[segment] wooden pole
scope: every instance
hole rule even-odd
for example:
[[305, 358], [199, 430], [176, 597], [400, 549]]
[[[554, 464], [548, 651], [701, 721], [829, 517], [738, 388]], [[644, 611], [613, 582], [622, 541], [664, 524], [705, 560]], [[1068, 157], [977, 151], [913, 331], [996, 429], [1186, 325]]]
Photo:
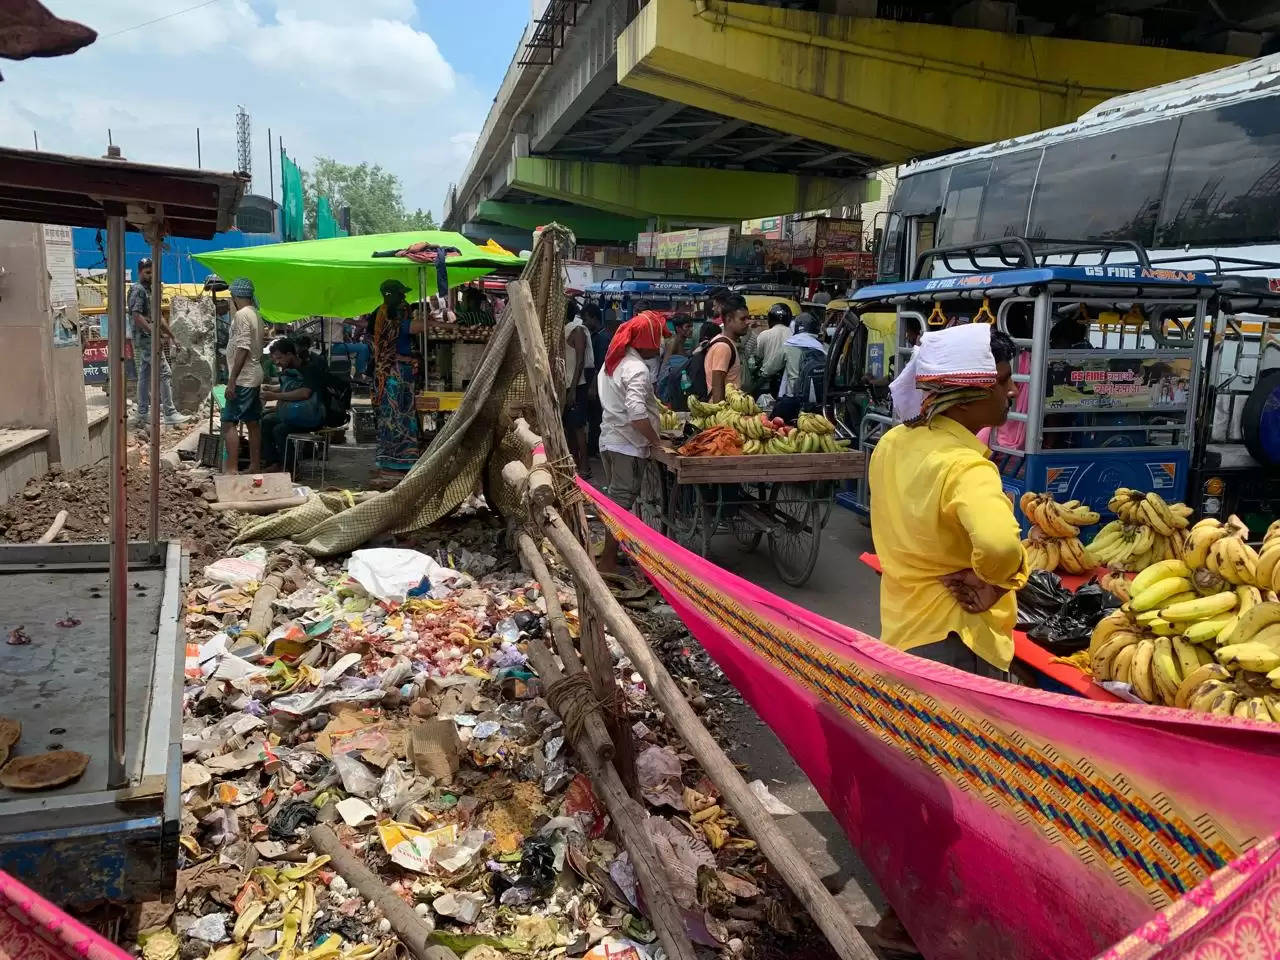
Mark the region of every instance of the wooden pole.
[[273, 615], [273, 604], [283, 584], [283, 577], [278, 573], [267, 576], [255, 592], [246, 628], [264, 639], [270, 631]]
[[367, 900], [378, 907], [391, 924], [392, 929], [411, 954], [418, 960], [458, 960], [456, 953], [447, 947], [429, 944], [429, 940], [435, 928], [420, 917], [373, 873], [345, 848], [329, 825], [321, 824], [311, 828], [308, 835], [318, 852], [329, 855], [336, 871]]
[[[538, 421], [537, 427], [549, 464], [570, 462], [570, 454], [560, 415], [560, 395], [528, 282], [519, 278], [507, 285], [508, 303], [506, 314], [511, 316], [520, 340], [528, 383]], [[587, 596], [580, 586], [578, 592], [578, 602], [582, 659], [597, 699], [606, 704], [615, 702], [616, 692], [612, 662], [601, 626], [592, 613]], [[626, 783], [634, 783], [634, 753], [630, 730], [617, 708], [605, 710], [606, 721], [616, 750], [615, 762]], [[588, 526], [583, 503], [579, 500], [565, 507], [580, 545], [589, 546]]]
[[690, 751], [730, 805], [739, 820], [812, 917], [838, 955], [846, 960], [875, 960], [875, 956], [846, 915], [823, 886], [806, 859], [785, 836], [682, 695], [681, 690], [657, 658], [634, 623], [614, 597], [589, 556], [557, 512], [549, 508], [541, 517], [535, 516], [576, 579], [591, 594], [613, 636], [618, 640], [661, 708], [678, 731]]
[[[653, 847], [646, 825], [647, 813], [628, 793], [613, 765], [590, 741], [591, 720], [603, 730], [598, 708], [592, 707], [577, 736], [565, 726], [571, 745], [593, 783], [597, 796], [602, 800], [616, 827], [623, 846], [627, 851], [644, 895], [647, 914], [668, 957], [672, 960], [695, 960], [695, 950], [687, 935], [682, 913], [670, 893], [670, 882]], [[548, 688], [564, 678], [544, 644], [536, 637], [527, 643], [528, 660]], [[526, 534], [521, 538], [533, 546]]]

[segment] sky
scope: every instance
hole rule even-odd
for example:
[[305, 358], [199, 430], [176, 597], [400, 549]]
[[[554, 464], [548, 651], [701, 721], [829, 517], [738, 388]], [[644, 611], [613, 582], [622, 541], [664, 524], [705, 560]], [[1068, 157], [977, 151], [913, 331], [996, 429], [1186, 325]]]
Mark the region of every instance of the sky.
[[[482, 5], [442, 0], [205, 0], [43, 0], [52, 13], [98, 30], [97, 42], [68, 57], [0, 62], [0, 145], [30, 148], [36, 132], [41, 150], [92, 156], [104, 154], [109, 134], [129, 160], [195, 167], [197, 126], [204, 168], [230, 171], [236, 167], [236, 109], [243, 104], [251, 117], [253, 192], [268, 194], [268, 127], [305, 170], [316, 156], [330, 156], [342, 163], [376, 162], [401, 178], [407, 207], [433, 210], [438, 219], [448, 183], [459, 179], [530, 14], [530, 0], [488, 0]], [[279, 197], [279, 163], [274, 176]]]

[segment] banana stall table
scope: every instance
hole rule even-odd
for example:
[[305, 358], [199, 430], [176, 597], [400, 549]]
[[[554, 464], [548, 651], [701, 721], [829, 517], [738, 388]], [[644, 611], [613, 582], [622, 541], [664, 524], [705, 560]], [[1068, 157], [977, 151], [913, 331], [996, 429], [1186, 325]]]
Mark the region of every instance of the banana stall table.
[[[1107, 702], [1122, 702], [1118, 698], [1092, 680], [1088, 675], [1071, 664], [1063, 661], [1028, 637], [1024, 631], [1014, 629], [1014, 658], [1075, 693], [1090, 699]], [[1073, 592], [1088, 582], [1089, 577], [1081, 575], [1060, 574], [1062, 585]], [[877, 573], [882, 573], [878, 559], [874, 553], [863, 553], [859, 559]]]
[[866, 459], [861, 452], [744, 455], [740, 456], [682, 456], [668, 446], [655, 450], [644, 474], [637, 506], [642, 520], [655, 529], [706, 558], [713, 535], [726, 527], [745, 551], [752, 551], [767, 535], [771, 558], [781, 580], [792, 586], [804, 585], [815, 567], [821, 543], [819, 534], [829, 518], [836, 491], [844, 481], [864, 476]]

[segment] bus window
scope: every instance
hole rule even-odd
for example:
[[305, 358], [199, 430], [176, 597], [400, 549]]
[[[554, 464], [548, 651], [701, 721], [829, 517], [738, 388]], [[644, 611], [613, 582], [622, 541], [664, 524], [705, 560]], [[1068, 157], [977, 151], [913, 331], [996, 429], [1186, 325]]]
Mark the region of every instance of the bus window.
[[1274, 96], [1187, 115], [1181, 122], [1157, 235], [1157, 245], [1163, 247], [1268, 242], [1280, 239], [1280, 104]]
[[990, 160], [979, 160], [952, 168], [940, 218], [938, 234], [939, 243], [945, 245], [971, 242], [977, 238], [978, 221], [983, 195], [991, 165]]
[[903, 265], [902, 260], [905, 235], [905, 217], [892, 211], [887, 217], [883, 235], [881, 239], [880, 250], [877, 266], [877, 280], [890, 282], [900, 280], [903, 275]]
[[1026, 235], [1028, 213], [1032, 192], [1043, 151], [1036, 149], [1000, 156], [993, 161], [984, 196], [976, 239], [984, 240]]
[[1036, 238], [1129, 239], [1151, 246], [1178, 120], [1163, 120], [1046, 147], [1031, 208], [1029, 235]]

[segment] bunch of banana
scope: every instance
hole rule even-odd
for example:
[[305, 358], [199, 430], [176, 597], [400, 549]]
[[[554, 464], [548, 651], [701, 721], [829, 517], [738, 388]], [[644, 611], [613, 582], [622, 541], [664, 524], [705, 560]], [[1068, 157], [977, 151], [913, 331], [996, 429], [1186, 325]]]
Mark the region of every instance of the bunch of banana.
[[1276, 591], [1280, 586], [1280, 521], [1275, 521], [1268, 529], [1264, 537], [1256, 566], [1254, 584], [1264, 590]]
[[1077, 537], [1055, 538], [1043, 536], [1039, 528], [1033, 528], [1033, 537], [1023, 540], [1023, 546], [1026, 551], [1030, 568], [1052, 572], [1059, 569], [1072, 574], [1083, 574], [1092, 571], [1097, 565]]
[[745, 439], [757, 441], [762, 444], [775, 435], [776, 431], [772, 424], [767, 422], [760, 416], [751, 416], [739, 415], [733, 425]]
[[1150, 527], [1143, 524], [1129, 523], [1117, 519], [1104, 526], [1088, 546], [1090, 553], [1098, 562], [1113, 569], [1134, 572], [1151, 565], [1152, 549], [1155, 544], [1155, 535]]
[[744, 393], [731, 383], [726, 389], [725, 402], [734, 413], [743, 416], [759, 416], [762, 411], [749, 394]]
[[1280, 559], [1280, 544], [1276, 544], [1266, 566], [1262, 568], [1260, 555], [1245, 541], [1249, 533], [1247, 525], [1232, 515], [1225, 523], [1213, 518], [1202, 519], [1190, 529], [1183, 558], [1193, 570], [1204, 570], [1208, 573], [1196, 579], [1198, 584], [1213, 585], [1220, 581], [1233, 585], [1255, 585], [1264, 590], [1273, 590], [1272, 577], [1275, 572], [1276, 561]]
[[1108, 572], [1098, 581], [1101, 587], [1123, 602], [1128, 602], [1131, 598], [1130, 582], [1123, 574], [1116, 572]]
[[778, 455], [789, 454], [794, 454], [801, 452], [797, 445], [797, 437], [801, 434], [797, 431], [788, 436], [774, 435], [765, 444], [765, 453]]
[[1107, 506], [1119, 519], [1127, 523], [1142, 523], [1152, 527], [1156, 533], [1171, 538], [1176, 531], [1188, 528], [1192, 509], [1181, 503], [1168, 504], [1158, 493], [1141, 491], [1128, 488], [1118, 488]]
[[765, 443], [756, 439], [745, 439], [743, 445], [743, 455], [760, 455], [767, 452]]
[[1022, 495], [1019, 504], [1024, 514], [1032, 524], [1044, 531], [1046, 535], [1056, 538], [1078, 537], [1081, 527], [1096, 524], [1100, 516], [1076, 499], [1059, 505], [1050, 494], [1027, 492]]
[[664, 406], [660, 411], [660, 431], [665, 432], [676, 432], [680, 430], [681, 424], [678, 416], [674, 411]]
[[833, 435], [835, 431], [835, 426], [823, 416], [807, 412], [801, 412], [796, 423], [800, 431], [820, 435]]

